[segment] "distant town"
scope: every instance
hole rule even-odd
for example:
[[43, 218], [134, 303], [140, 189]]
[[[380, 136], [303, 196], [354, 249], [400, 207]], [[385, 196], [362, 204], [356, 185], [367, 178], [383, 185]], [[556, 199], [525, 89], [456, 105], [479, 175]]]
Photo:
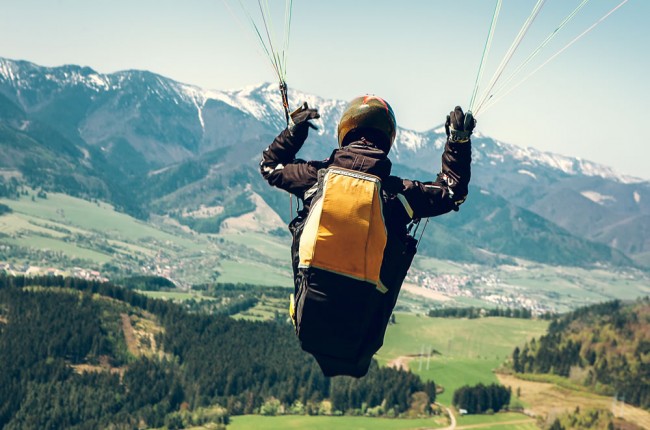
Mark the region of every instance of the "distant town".
[[0, 261], [0, 272], [3, 271], [9, 275], [16, 276], [20, 275], [29, 276], [55, 276], [72, 277], [87, 280], [105, 282], [109, 282], [108, 278], [102, 275], [99, 271], [86, 269], [78, 267], [74, 267], [68, 270], [64, 270], [50, 267], [42, 267], [25, 264], [14, 264], [7, 262]]
[[462, 297], [471, 298], [494, 304], [495, 307], [508, 308], [524, 308], [529, 310], [535, 315], [540, 315], [552, 311], [557, 311], [553, 307], [542, 303], [530, 297], [530, 290], [514, 288], [506, 284], [495, 273], [457, 274], [432, 274], [424, 271], [416, 270], [412, 268], [408, 276], [407, 281], [443, 295], [450, 298], [458, 298]]

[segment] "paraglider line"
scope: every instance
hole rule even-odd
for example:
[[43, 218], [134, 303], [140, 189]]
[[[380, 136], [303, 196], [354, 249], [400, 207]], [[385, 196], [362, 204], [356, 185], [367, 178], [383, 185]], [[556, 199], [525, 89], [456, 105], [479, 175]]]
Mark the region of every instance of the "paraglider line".
[[572, 40], [560, 50], [555, 54], [548, 59], [529, 74], [508, 91], [486, 107], [487, 108], [492, 106], [526, 81], [537, 72], [545, 66], [592, 30], [625, 4], [629, 0], [624, 0], [597, 21], [584, 31]]
[[471, 113], [476, 96], [478, 91], [481, 78], [484, 70], [485, 60], [489, 52], [496, 24], [501, 7], [502, 3], [502, 0], [498, 0], [495, 6], [495, 10], [494, 10], [491, 24], [483, 51], [476, 79], [472, 96], [469, 105], [469, 109]]

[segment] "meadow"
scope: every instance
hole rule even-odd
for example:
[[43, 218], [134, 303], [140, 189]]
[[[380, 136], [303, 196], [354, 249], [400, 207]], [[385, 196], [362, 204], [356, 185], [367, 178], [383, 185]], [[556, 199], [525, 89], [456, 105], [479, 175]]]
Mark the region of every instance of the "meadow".
[[289, 315], [288, 311], [289, 307], [289, 295], [291, 290], [287, 289], [286, 298], [281, 298], [267, 297], [263, 296], [259, 302], [253, 307], [243, 312], [240, 312], [232, 317], [236, 319], [243, 319], [253, 321], [264, 321], [273, 320], [277, 317], [284, 319], [289, 320]]
[[180, 302], [188, 300], [202, 301], [203, 300], [215, 300], [217, 299], [194, 292], [170, 291], [139, 291], [140, 293], [153, 298], [166, 300], [170, 300]]
[[376, 357], [382, 365], [404, 363], [412, 371], [427, 380], [433, 380], [445, 389], [436, 400], [443, 404], [450, 405], [454, 390], [464, 385], [474, 385], [478, 383], [494, 383], [498, 381], [492, 370], [500, 367], [518, 345], [522, 345], [533, 337], [538, 337], [545, 332], [548, 325], [547, 321], [506, 318], [489, 318], [467, 319], [436, 318], [400, 313], [396, 315], [396, 324], [389, 325], [384, 342]]
[[[290, 415], [271, 417], [255, 415], [233, 416], [227, 429], [236, 430], [255, 430], [259, 429], [272, 430], [300, 429], [321, 430], [337, 429], [354, 430], [415, 430], [448, 428], [449, 423], [448, 418], [437, 417], [414, 419], [401, 419], [337, 416], [302, 416]], [[481, 415], [457, 417], [457, 430], [473, 428], [487, 430], [536, 430], [535, 420], [522, 414], [514, 413], [501, 413], [492, 415]], [[204, 427], [197, 427], [193, 430], [198, 430]]]
[[342, 429], [351, 430], [413, 430], [427, 428], [441, 428], [446, 425], [446, 421], [440, 418], [414, 419], [396, 419], [361, 417], [306, 416], [299, 416], [291, 415], [272, 417], [254, 415], [234, 416], [228, 429], [233, 430], [255, 430], [259, 429], [272, 430], [304, 429], [317, 430]]

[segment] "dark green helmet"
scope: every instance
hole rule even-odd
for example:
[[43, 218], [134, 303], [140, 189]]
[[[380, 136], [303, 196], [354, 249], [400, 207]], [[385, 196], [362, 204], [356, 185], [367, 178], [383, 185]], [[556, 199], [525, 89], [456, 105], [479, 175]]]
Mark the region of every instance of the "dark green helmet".
[[348, 105], [342, 116], [338, 126], [338, 138], [339, 146], [342, 147], [361, 137], [367, 138], [377, 145], [387, 153], [389, 152], [395, 139], [396, 133], [396, 120], [392, 109], [386, 101], [378, 97], [370, 95], [354, 98]]

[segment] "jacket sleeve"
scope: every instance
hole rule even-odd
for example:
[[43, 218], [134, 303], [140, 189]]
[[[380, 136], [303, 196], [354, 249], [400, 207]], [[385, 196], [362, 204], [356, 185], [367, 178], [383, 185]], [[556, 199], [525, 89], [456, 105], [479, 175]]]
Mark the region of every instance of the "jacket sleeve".
[[401, 194], [405, 197], [411, 217], [418, 218], [437, 216], [453, 210], [457, 211], [466, 198], [471, 174], [471, 141], [461, 143], [447, 141], [442, 157], [442, 168], [435, 181], [429, 182], [423, 182], [412, 180], [403, 180]]
[[303, 199], [304, 192], [311, 187], [317, 182], [318, 169], [309, 162], [294, 158], [304, 143], [304, 140], [291, 135], [286, 128], [276, 137], [269, 147], [263, 151], [260, 166], [260, 171], [263, 177], [267, 180], [269, 184], [289, 192]]

